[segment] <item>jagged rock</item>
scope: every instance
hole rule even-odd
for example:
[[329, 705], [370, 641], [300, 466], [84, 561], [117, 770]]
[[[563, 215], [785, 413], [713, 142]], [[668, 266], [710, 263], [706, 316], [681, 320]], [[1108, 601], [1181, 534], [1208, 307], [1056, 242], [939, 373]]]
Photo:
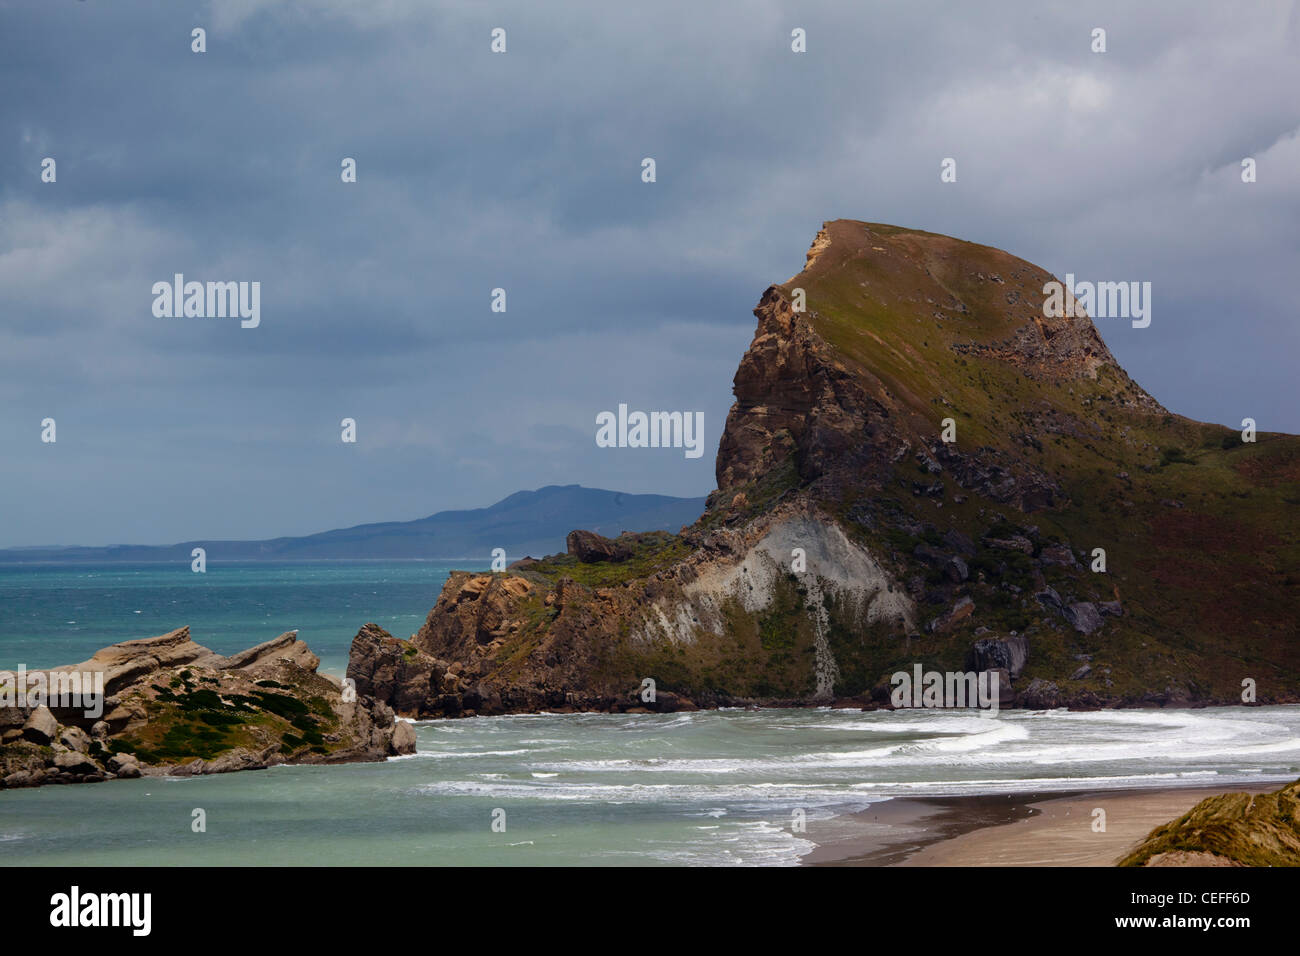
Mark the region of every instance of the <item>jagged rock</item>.
[[1102, 626], [1102, 619], [1096, 605], [1090, 602], [1080, 602], [1069, 605], [1063, 612], [1069, 624], [1081, 633], [1089, 634]]
[[988, 538], [984, 541], [989, 547], [1002, 550], [1019, 551], [1025, 554], [1033, 554], [1033, 544], [1028, 538], [1021, 535], [1014, 535], [1007, 538]]
[[66, 669], [82, 672], [102, 671], [104, 675], [104, 694], [116, 694], [119, 689], [140, 682], [156, 671], [188, 664], [214, 664], [222, 659], [210, 650], [194, 642], [187, 626], [157, 637], [121, 642], [100, 650], [90, 660]]
[[[80, 708], [68, 709], [65, 728], [48, 706], [37, 707], [25, 716], [21, 740], [6, 740], [0, 751], [0, 780], [21, 772], [14, 785], [88, 782], [162, 774], [189, 775], [261, 768], [272, 762], [316, 763], [384, 759], [390, 752], [395, 731], [392, 709], [368, 696], [344, 701], [338, 681], [315, 673], [318, 660], [292, 632], [226, 659], [191, 641], [187, 627], [157, 638], [124, 642], [101, 650], [85, 664], [45, 672], [101, 671], [114, 694], [106, 699], [103, 719], [91, 721]], [[191, 719], [209, 716], [223, 718], [203, 723], [209, 730], [198, 749], [212, 758], [169, 758], [184, 745], [168, 737], [168, 760], [152, 750], [156, 743], [138, 733], [154, 720], [174, 720], [178, 709]], [[228, 719], [238, 714], [258, 715], [245, 723]], [[98, 764], [99, 756], [108, 757], [107, 770]]]
[[1043, 547], [1040, 552], [1039, 558], [1044, 564], [1070, 568], [1078, 566], [1073, 551], [1068, 545], [1060, 544], [1050, 544]]
[[73, 751], [66, 751], [55, 755], [53, 761], [54, 767], [61, 771], [73, 774], [89, 774], [97, 772], [101, 769], [84, 754]]
[[1046, 608], [1062, 613], [1064, 612], [1064, 604], [1060, 596], [1054, 588], [1048, 587], [1033, 596]]
[[48, 745], [53, 742], [58, 732], [58, 725], [57, 721], [48, 707], [41, 705], [32, 710], [22, 730], [22, 739], [40, 745]]
[[1039, 710], [1054, 709], [1060, 706], [1060, 692], [1056, 683], [1036, 678], [1032, 680], [1020, 695], [1019, 700], [1021, 706], [1031, 709]]
[[256, 769], [263, 769], [266, 765], [265, 761], [262, 756], [241, 748], [221, 754], [210, 761], [196, 761], [192, 773], [217, 774]]
[[80, 753], [85, 753], [89, 747], [90, 737], [82, 730], [74, 726], [65, 728], [60, 732], [58, 739], [61, 744], [70, 750]]
[[969, 569], [965, 561], [960, 556], [952, 555], [944, 566], [944, 570], [950, 581], [954, 583], [960, 583], [966, 581], [969, 577]]
[[968, 654], [966, 666], [967, 670], [979, 672], [995, 669], [1004, 669], [1011, 680], [1018, 678], [1027, 662], [1029, 654], [1028, 640], [1023, 634], [1001, 638], [987, 638], [976, 641]]
[[575, 556], [583, 563], [593, 563], [606, 561], [617, 562], [625, 560], [631, 556], [631, 549], [620, 542], [589, 531], [581, 530], [574, 530], [567, 535], [566, 544], [568, 553]]
[[134, 754], [128, 753], [116, 753], [108, 759], [107, 764], [108, 769], [118, 775], [123, 776], [126, 769], [130, 767], [135, 767], [138, 769], [139, 763], [138, 759]]
[[1080, 680], [1086, 677], [1092, 672], [1092, 666], [1086, 663], [1082, 665], [1072, 673], [1069, 679], [1072, 680]]
[[352, 643], [346, 675], [354, 681], [358, 694], [372, 697], [387, 704], [400, 714], [418, 716], [424, 714], [426, 701], [443, 693], [446, 664], [424, 653], [412, 643], [395, 638], [376, 624], [367, 623], [358, 632]]
[[404, 755], [416, 753], [417, 738], [415, 730], [412, 724], [404, 720], [397, 720], [392, 737], [390, 753], [394, 755]]
[[315, 671], [320, 662], [318, 657], [312, 653], [306, 644], [298, 639], [296, 630], [282, 634], [278, 637], [216, 662], [212, 666], [223, 670], [251, 669], [279, 663], [288, 663], [310, 671]]

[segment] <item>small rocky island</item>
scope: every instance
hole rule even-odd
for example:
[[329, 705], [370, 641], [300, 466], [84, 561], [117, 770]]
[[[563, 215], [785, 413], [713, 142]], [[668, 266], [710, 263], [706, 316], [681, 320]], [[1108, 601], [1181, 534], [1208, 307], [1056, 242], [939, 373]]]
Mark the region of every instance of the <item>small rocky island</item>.
[[415, 731], [409, 723], [395, 720], [392, 708], [370, 697], [347, 693], [339, 680], [317, 673], [319, 660], [293, 631], [226, 658], [193, 641], [187, 626], [162, 636], [119, 643], [103, 649], [84, 663], [25, 675], [44, 674], [46, 687], [55, 688], [59, 675], [79, 675], [102, 692], [101, 706], [63, 706], [54, 698], [31, 707], [15, 694], [17, 676], [0, 674], [0, 695], [11, 705], [0, 707], [0, 789], [148, 776], [209, 774], [264, 768], [280, 764], [317, 764], [381, 760], [415, 751]]

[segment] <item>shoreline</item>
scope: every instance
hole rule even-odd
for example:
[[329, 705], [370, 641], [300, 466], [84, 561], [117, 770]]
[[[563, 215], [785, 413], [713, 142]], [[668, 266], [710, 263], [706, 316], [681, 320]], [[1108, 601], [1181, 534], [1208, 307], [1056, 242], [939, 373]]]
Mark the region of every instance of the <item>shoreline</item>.
[[[841, 818], [810, 824], [806, 838], [818, 845], [799, 860], [803, 866], [1112, 866], [1156, 827], [1180, 817], [1203, 799], [1226, 793], [1267, 793], [1284, 784], [1272, 781], [1231, 786], [1195, 786], [1115, 789], [1025, 790], [1005, 794], [894, 798]], [[1095, 809], [1105, 810], [1105, 832], [1093, 831]]]

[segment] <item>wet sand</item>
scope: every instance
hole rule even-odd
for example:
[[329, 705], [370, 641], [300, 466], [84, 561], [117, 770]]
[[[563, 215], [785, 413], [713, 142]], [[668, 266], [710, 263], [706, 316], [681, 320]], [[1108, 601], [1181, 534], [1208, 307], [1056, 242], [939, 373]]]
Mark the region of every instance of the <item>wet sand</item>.
[[[1112, 866], [1157, 826], [1177, 818], [1205, 797], [1230, 792], [1266, 793], [1278, 788], [1276, 783], [1247, 786], [1126, 790], [1029, 792], [992, 796], [895, 799], [878, 804], [846, 820], [810, 825], [807, 837], [819, 845], [800, 862], [817, 866]], [[1093, 830], [1095, 809], [1105, 811], [1105, 832]]]

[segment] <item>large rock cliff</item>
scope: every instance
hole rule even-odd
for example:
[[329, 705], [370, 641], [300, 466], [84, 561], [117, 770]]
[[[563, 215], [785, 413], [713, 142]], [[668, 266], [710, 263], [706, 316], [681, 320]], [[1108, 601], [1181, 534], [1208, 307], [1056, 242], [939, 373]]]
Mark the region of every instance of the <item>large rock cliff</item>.
[[678, 534], [570, 535], [569, 553], [520, 563], [501, 575], [452, 574], [421, 631], [405, 642], [367, 625], [355, 642], [349, 672], [364, 690], [411, 716], [547, 709], [661, 709], [736, 703], [886, 702], [889, 674], [919, 662], [933, 669], [996, 668], [1002, 675], [1004, 702], [1031, 707], [1239, 702], [1247, 680], [1260, 701], [1295, 700], [1300, 684], [1298, 641], [1300, 439], [1266, 432], [1245, 444], [1236, 432], [1171, 415], [1120, 368], [1087, 315], [1050, 317], [1042, 305], [1050, 274], [1005, 252], [929, 233], [843, 220], [824, 225], [801, 273], [762, 294], [755, 336], [734, 377], [735, 398], [717, 454], [716, 487], [700, 520]]

